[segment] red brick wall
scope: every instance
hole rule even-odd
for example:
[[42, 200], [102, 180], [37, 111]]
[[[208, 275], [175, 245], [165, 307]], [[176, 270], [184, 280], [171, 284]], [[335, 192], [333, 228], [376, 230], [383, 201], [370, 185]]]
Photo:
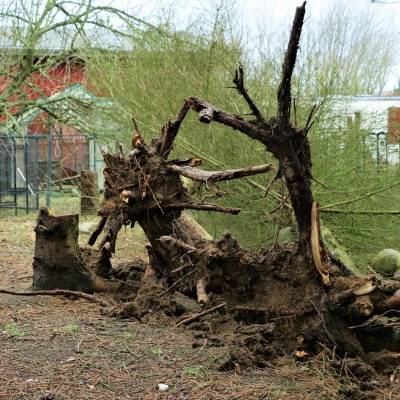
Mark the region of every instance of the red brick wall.
[[[61, 166], [75, 171], [80, 169], [80, 165], [84, 165], [87, 149], [86, 138], [78, 132], [75, 128], [64, 125], [49, 127], [47, 122], [48, 116], [46, 112], [41, 112], [27, 127], [27, 132], [31, 135], [47, 135], [49, 131], [58, 133], [65, 137], [61, 140], [55, 138], [52, 142], [51, 152], [53, 161], [60, 161]], [[24, 86], [25, 91], [28, 99], [33, 100], [42, 97], [48, 97], [64, 90], [73, 84], [80, 83], [86, 86], [86, 77], [84, 64], [80, 62], [64, 62], [49, 70], [44, 75], [39, 72], [33, 74], [29, 80], [29, 84]], [[39, 160], [47, 160], [48, 152], [48, 144], [46, 139], [40, 139], [38, 146], [39, 154]], [[0, 92], [11, 82], [5, 78], [0, 78]], [[0, 115], [0, 120], [4, 120], [6, 117]], [[8, 110], [16, 113], [17, 109]], [[9, 100], [17, 99], [15, 96]]]
[[400, 135], [400, 107], [389, 107], [388, 110], [388, 143], [392, 144], [396, 144], [399, 143]]
[[[80, 62], [64, 62], [46, 71], [46, 74], [39, 72], [34, 73], [28, 80], [28, 84], [24, 85], [22, 88], [27, 95], [28, 100], [34, 100], [44, 96], [47, 97], [64, 90], [66, 88], [76, 83], [86, 84], [86, 77], [84, 64]], [[0, 77], [0, 92], [4, 90], [11, 82], [9, 78], [5, 77]], [[36, 132], [43, 129], [42, 121], [38, 121], [38, 125], [36, 128], [33, 124], [32, 131]], [[12, 96], [9, 101], [17, 100], [17, 96]], [[0, 114], [0, 120], [5, 120], [6, 116]], [[15, 112], [19, 110], [16, 108], [9, 110], [9, 112]]]

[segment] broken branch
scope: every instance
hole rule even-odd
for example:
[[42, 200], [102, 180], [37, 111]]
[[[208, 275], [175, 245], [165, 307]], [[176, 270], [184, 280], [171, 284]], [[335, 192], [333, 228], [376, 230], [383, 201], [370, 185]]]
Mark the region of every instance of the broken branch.
[[254, 102], [251, 98], [246, 89], [244, 86], [244, 78], [243, 67], [239, 65], [239, 68], [235, 71], [235, 75], [233, 81], [238, 91], [243, 97], [249, 106], [253, 114], [257, 119], [258, 120], [263, 121], [264, 119], [261, 113], [258, 109]]
[[180, 126], [188, 111], [190, 107], [189, 103], [186, 99], [181, 108], [177, 114], [173, 122], [169, 121], [163, 126], [160, 141], [159, 148], [158, 152], [162, 158], [167, 158], [172, 148], [173, 143], [179, 130]]
[[199, 121], [204, 123], [208, 124], [212, 121], [214, 114], [214, 109], [211, 107], [206, 107], [199, 111]]
[[[212, 120], [238, 130], [253, 139], [260, 141], [269, 147], [274, 146], [275, 142], [274, 138], [272, 136], [272, 126], [268, 121], [264, 122], [262, 128], [246, 120], [242, 119], [235, 115], [218, 109], [211, 104], [201, 99], [194, 97], [189, 97], [188, 102], [193, 110], [199, 113], [204, 109], [213, 109], [213, 116]], [[208, 123], [212, 121], [201, 120], [201, 122]]]
[[277, 115], [280, 122], [285, 125], [289, 125], [291, 102], [291, 80], [296, 60], [302, 28], [304, 20], [306, 0], [301, 6], [296, 8], [296, 11], [292, 26], [290, 37], [282, 68], [282, 79], [278, 91], [278, 111]]
[[115, 218], [111, 219], [109, 223], [109, 227], [108, 231], [106, 235], [101, 242], [99, 246], [100, 249], [104, 247], [106, 243], [109, 243], [110, 247], [110, 251], [111, 253], [115, 253], [115, 249], [117, 236], [122, 226], [123, 222], [123, 218], [120, 214]]
[[179, 173], [181, 175], [196, 181], [206, 182], [214, 182], [223, 181], [242, 178], [243, 177], [267, 172], [275, 169], [272, 164], [267, 164], [238, 169], [218, 171], [206, 171], [194, 168], [187, 166], [182, 167], [174, 164], [167, 164], [167, 168], [172, 171]]

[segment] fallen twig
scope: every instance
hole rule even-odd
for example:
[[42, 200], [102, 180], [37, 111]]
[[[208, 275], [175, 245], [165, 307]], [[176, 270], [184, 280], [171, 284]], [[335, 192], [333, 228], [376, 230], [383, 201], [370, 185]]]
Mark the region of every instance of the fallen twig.
[[180, 325], [185, 325], [198, 319], [203, 316], [215, 311], [226, 306], [226, 302], [225, 302], [216, 306], [204, 311], [193, 315], [189, 317], [184, 319], [175, 325], [177, 327], [182, 326]]
[[100, 304], [102, 306], [109, 306], [109, 304], [99, 299], [92, 295], [86, 293], [75, 291], [58, 289], [52, 290], [43, 290], [37, 291], [21, 292], [5, 289], [0, 288], [0, 293], [21, 296], [36, 296], [40, 295], [49, 296], [56, 296], [60, 295], [65, 296], [71, 296], [84, 299], [94, 303]]

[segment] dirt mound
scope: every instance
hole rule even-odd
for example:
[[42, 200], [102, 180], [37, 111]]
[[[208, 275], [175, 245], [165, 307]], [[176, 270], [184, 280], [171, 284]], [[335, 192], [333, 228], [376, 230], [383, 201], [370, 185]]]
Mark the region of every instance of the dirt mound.
[[[272, 311], [271, 294], [260, 289], [267, 287], [274, 292], [273, 299], [280, 293], [285, 296], [293, 285], [290, 272], [287, 270], [288, 258], [293, 256], [288, 246], [277, 246], [274, 251], [262, 251], [251, 253], [241, 250], [240, 257], [252, 265], [253, 277], [246, 271], [246, 276], [250, 278], [248, 287], [238, 287], [231, 284], [240, 278], [240, 271], [234, 271], [235, 263], [223, 265], [224, 275], [215, 270], [215, 274], [221, 276], [220, 285], [216, 285], [213, 292], [209, 292], [209, 302], [205, 304], [198, 304], [195, 291], [182, 293], [169, 284], [167, 279], [158, 279], [154, 276], [146, 277], [146, 263], [139, 259], [131, 263], [121, 263], [112, 267], [108, 278], [121, 281], [121, 290], [116, 296], [120, 302], [118, 306], [106, 311], [109, 315], [119, 318], [136, 319], [141, 322], [171, 327], [180, 324], [193, 332], [193, 348], [213, 347], [218, 361], [214, 366], [221, 371], [237, 371], [264, 368], [285, 358], [290, 357], [298, 363], [306, 365], [324, 354], [330, 355], [327, 364], [334, 374], [340, 376], [341, 388], [341, 395], [350, 399], [378, 399], [380, 391], [399, 381], [398, 353], [382, 352], [369, 352], [364, 359], [338, 354], [318, 342], [315, 332], [320, 332], [322, 323], [327, 331], [333, 329], [329, 321], [325, 321], [323, 311], [318, 319], [308, 317], [308, 309], [301, 309], [306, 302], [299, 298], [299, 313], [291, 312], [284, 316], [281, 308], [275, 315]], [[268, 271], [274, 278], [275, 285], [265, 285], [263, 274], [259, 271]], [[307, 333], [293, 337], [292, 331], [299, 331], [299, 324], [309, 327]], [[207, 311], [223, 303], [227, 305], [207, 314]], [[237, 278], [230, 282], [230, 276], [235, 273]], [[192, 321], [182, 324], [186, 319], [194, 317]], [[311, 282], [309, 293], [313, 294]], [[229, 245], [224, 241], [221, 246]], [[228, 244], [235, 247], [233, 241]], [[199, 315], [206, 310], [205, 315]]]

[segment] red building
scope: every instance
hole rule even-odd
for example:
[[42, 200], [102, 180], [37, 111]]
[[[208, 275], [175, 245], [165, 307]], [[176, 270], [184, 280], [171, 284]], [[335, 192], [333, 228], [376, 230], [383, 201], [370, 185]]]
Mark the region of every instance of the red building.
[[[86, 67], [85, 62], [66, 50], [71, 45], [62, 33], [61, 37], [57, 32], [51, 32], [43, 38], [35, 52], [38, 55], [34, 63], [41, 63], [43, 72], [37, 71], [32, 73], [16, 91], [7, 95], [7, 91], [13, 83], [10, 77], [18, 72], [17, 67], [10, 67], [0, 75], [0, 93], [8, 97], [9, 109], [0, 111], [0, 208], [21, 208], [20, 203], [22, 198], [26, 210], [38, 207], [39, 191], [46, 187], [46, 196], [65, 178], [79, 174], [82, 169], [101, 170], [101, 161], [96, 159], [96, 143], [92, 135], [96, 132], [94, 126], [106, 130], [107, 122], [103, 120], [103, 108], [96, 107], [97, 103], [107, 104], [110, 100], [100, 99], [86, 89], [94, 90], [87, 84]], [[114, 37], [108, 31], [99, 31], [87, 32], [93, 45], [106, 51], [132, 51], [130, 44]], [[9, 59], [13, 65], [13, 56], [17, 61], [19, 49], [12, 42], [8, 43], [6, 33], [0, 46], [2, 50], [6, 64]], [[82, 43], [74, 43], [79, 49], [87, 45], [86, 37]], [[48, 207], [51, 202], [45, 197]], [[54, 59], [55, 66], [49, 66]]]
[[[46, 70], [45, 74], [38, 72], [33, 74], [22, 88], [28, 100], [43, 101], [43, 105], [50, 101], [46, 108], [49, 112], [43, 111], [43, 108], [34, 106], [28, 108], [17, 117], [16, 122], [11, 130], [15, 136], [24, 136], [32, 138], [31, 142], [35, 145], [38, 153], [38, 163], [45, 164], [50, 157], [54, 167], [60, 171], [54, 174], [62, 177], [79, 173], [82, 168], [87, 168], [89, 163], [89, 152], [86, 133], [75, 124], [67, 122], [68, 118], [63, 121], [64, 114], [69, 111], [55, 112], [61, 118], [56, 118], [51, 111], [58, 107], [64, 106], [72, 99], [87, 98], [96, 99], [91, 93], [86, 90], [86, 80], [85, 65], [80, 59], [70, 59]], [[4, 79], [0, 81], [0, 92], [4, 91], [10, 83], [9, 79]], [[0, 121], [3, 120], [9, 133], [11, 120], [4, 115], [0, 115]], [[14, 115], [18, 114], [18, 106], [7, 111]], [[10, 100], [19, 100], [15, 94]], [[49, 144], [49, 136], [51, 136], [51, 143]]]

